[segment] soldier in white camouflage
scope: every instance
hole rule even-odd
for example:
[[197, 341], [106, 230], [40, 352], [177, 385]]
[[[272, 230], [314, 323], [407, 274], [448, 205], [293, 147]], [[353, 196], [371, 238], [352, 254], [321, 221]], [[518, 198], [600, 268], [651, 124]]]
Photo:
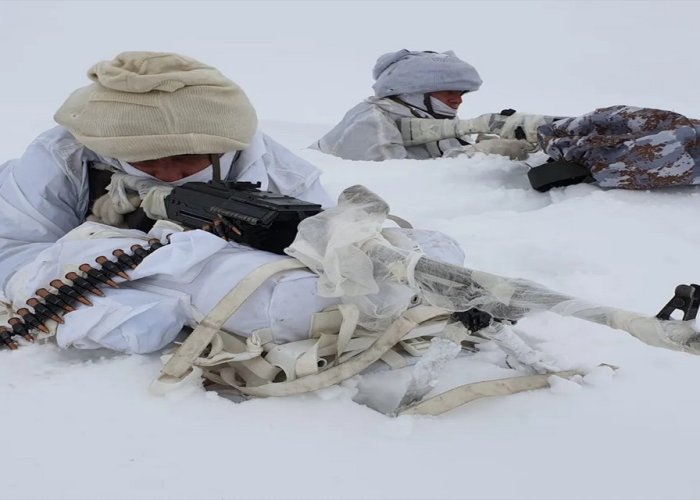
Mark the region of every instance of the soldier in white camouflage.
[[700, 122], [671, 111], [620, 105], [599, 109], [579, 117], [562, 119], [538, 128], [538, 138], [540, 146], [552, 159], [578, 163], [588, 168], [593, 179], [602, 187], [630, 189], [643, 189], [700, 184], [700, 145], [698, 138]]

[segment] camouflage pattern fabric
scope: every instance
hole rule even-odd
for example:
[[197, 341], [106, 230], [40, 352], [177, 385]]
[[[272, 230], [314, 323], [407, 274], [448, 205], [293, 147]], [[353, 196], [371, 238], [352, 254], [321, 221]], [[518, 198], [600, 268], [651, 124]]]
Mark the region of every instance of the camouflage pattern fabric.
[[563, 119], [538, 128], [538, 139], [543, 151], [556, 160], [562, 159], [581, 163], [589, 168], [593, 177], [601, 186], [628, 189], [643, 189], [696, 184], [700, 184], [700, 145], [698, 137], [700, 122], [671, 111], [620, 105], [596, 110], [578, 117]]

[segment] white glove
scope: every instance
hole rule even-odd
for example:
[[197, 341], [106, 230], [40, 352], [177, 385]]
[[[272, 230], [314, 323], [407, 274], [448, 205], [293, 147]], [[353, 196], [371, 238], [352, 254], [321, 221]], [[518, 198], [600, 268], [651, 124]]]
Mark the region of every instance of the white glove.
[[150, 189], [156, 186], [164, 185], [162, 183], [154, 179], [138, 177], [125, 173], [115, 172], [112, 176], [109, 184], [106, 189], [118, 213], [130, 213], [139, 206], [132, 207], [129, 199], [133, 194], [138, 193], [139, 198], [143, 199]]
[[552, 121], [552, 117], [546, 117], [542, 115], [537, 115], [516, 113], [510, 116], [506, 117], [501, 126], [501, 130], [497, 133], [504, 139], [523, 139], [516, 134], [516, 129], [520, 128], [525, 135], [525, 140], [533, 143], [537, 142], [537, 129], [541, 126]]
[[96, 200], [93, 205], [92, 214], [87, 219], [93, 221], [100, 222], [118, 227], [124, 227], [124, 215], [132, 212], [141, 206], [148, 217], [154, 219], [163, 219], [167, 217], [164, 200], [173, 188], [156, 180], [137, 177], [122, 173], [114, 173], [107, 188], [107, 193]]
[[[559, 119], [555, 117], [520, 113], [514, 113], [508, 116], [501, 114], [486, 114], [470, 119], [461, 120], [457, 128], [460, 135], [464, 135], [476, 133], [495, 134], [504, 139], [523, 139], [533, 143], [537, 142], [537, 127]], [[519, 128], [523, 131], [524, 137], [515, 132]]]
[[116, 204], [113, 197], [108, 192], [93, 202], [92, 212], [87, 218], [88, 221], [97, 222], [116, 227], [126, 227], [124, 223], [124, 214], [133, 212], [140, 205], [141, 200], [137, 193], [133, 193], [125, 194]]
[[167, 218], [167, 214], [164, 200], [171, 192], [173, 188], [172, 186], [158, 184], [149, 188], [142, 197], [141, 207], [149, 218], [157, 220]]
[[497, 138], [492, 139], [483, 140], [471, 146], [476, 152], [488, 154], [496, 154], [506, 156], [512, 160], [523, 160], [527, 158], [529, 154], [537, 149], [537, 145], [524, 140], [520, 140]]
[[458, 131], [459, 120], [455, 119], [408, 118], [401, 118], [399, 125], [404, 146], [413, 146], [438, 141], [443, 139], [459, 137], [461, 135]]

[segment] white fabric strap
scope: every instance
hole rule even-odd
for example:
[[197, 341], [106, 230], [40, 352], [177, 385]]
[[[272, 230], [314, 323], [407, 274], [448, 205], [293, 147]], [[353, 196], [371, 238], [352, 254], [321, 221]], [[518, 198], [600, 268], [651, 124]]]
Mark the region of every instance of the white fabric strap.
[[338, 309], [338, 305], [334, 305], [320, 312], [313, 314], [311, 318], [311, 322], [309, 332], [309, 338], [318, 338], [321, 334], [328, 333], [337, 333], [342, 325], [343, 318], [341, 313]]
[[[250, 385], [259, 385], [274, 379], [276, 375], [280, 372], [280, 369], [266, 361], [263, 357], [255, 357], [246, 361], [237, 362], [240, 368], [238, 372], [246, 381]], [[222, 339], [224, 351], [234, 353], [245, 353], [248, 349], [248, 342], [240, 339], [233, 334], [222, 330], [216, 336]], [[213, 370], [205, 369], [203, 374], [208, 375]], [[263, 341], [263, 348], [265, 348], [265, 342]]]
[[232, 352], [224, 349], [224, 343], [220, 332], [218, 332], [212, 337], [211, 348], [211, 352], [205, 357], [198, 357], [192, 364], [202, 367], [211, 367], [223, 364], [246, 361], [259, 357], [263, 352], [262, 344], [259, 338], [254, 334], [246, 339], [245, 350], [238, 352]]
[[[568, 380], [578, 375], [583, 376], [583, 372], [576, 370], [570, 370], [544, 374], [540, 374], [525, 376], [521, 376], [471, 383], [456, 387], [452, 389], [399, 410], [396, 415], [427, 415], [436, 416], [463, 405], [481, 398], [510, 395], [526, 391], [550, 387], [550, 377], [559, 377]], [[599, 367], [607, 367], [614, 371], [619, 367], [603, 363]]]
[[359, 309], [353, 304], [340, 304], [338, 308], [343, 318], [338, 335], [336, 352], [338, 357], [346, 351], [348, 344], [356, 329], [359, 319]]
[[408, 365], [406, 358], [397, 352], [393, 349], [390, 349], [383, 354], [380, 359], [385, 363], [393, 370], [404, 368]]
[[159, 379], [165, 379], [169, 378], [180, 379], [190, 370], [194, 362], [201, 354], [223, 325], [261, 284], [275, 274], [284, 271], [305, 268], [306, 266], [295, 259], [290, 258], [271, 262], [260, 267], [240, 281], [228, 294], [223, 297], [192, 332], [162, 369]]
[[321, 372], [292, 380], [287, 382], [271, 383], [256, 387], [249, 387], [233, 386], [246, 395], [263, 397], [294, 395], [321, 389], [341, 382], [359, 373], [378, 360], [407, 334], [420, 323], [445, 314], [445, 310], [430, 306], [419, 306], [407, 311], [376, 339], [370, 347], [351, 359]]
[[545, 388], [550, 386], [549, 378], [554, 375], [568, 380], [583, 373], [574, 370], [545, 374], [541, 374], [500, 379], [471, 383], [460, 386], [398, 411], [397, 415], [427, 415], [436, 416], [475, 400], [487, 397], [503, 396], [531, 390]]

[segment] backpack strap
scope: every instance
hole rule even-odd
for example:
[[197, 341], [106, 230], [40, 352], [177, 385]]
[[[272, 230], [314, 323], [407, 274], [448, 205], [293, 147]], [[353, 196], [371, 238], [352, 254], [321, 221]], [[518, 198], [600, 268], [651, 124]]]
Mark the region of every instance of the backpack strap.
[[167, 384], [176, 384], [191, 372], [194, 361], [198, 358], [220, 330], [223, 325], [261, 284], [272, 276], [282, 271], [305, 268], [303, 264], [295, 259], [289, 258], [274, 261], [259, 267], [242, 280], [226, 295], [219, 302], [202, 320], [199, 324], [181, 345], [171, 358], [167, 361], [156, 381], [158, 385]]
[[335, 385], [361, 372], [380, 359], [421, 323], [446, 315], [446, 311], [440, 308], [421, 305], [408, 310], [396, 320], [384, 331], [374, 339], [370, 346], [344, 362], [339, 362], [333, 366], [317, 373], [300, 377], [290, 381], [271, 383], [253, 387], [236, 384], [230, 384], [242, 393], [251, 396], [263, 397], [278, 396], [285, 396], [304, 393]]
[[[278, 272], [307, 267], [292, 258], [272, 262], [260, 267], [243, 279], [214, 307], [180, 346], [175, 353], [166, 360], [159, 376], [151, 385], [152, 392], [161, 394], [173, 389], [191, 378], [202, 376], [217, 383], [235, 388], [244, 394], [255, 396], [273, 396], [302, 393], [329, 386], [356, 375], [375, 362], [381, 359], [394, 369], [406, 366], [405, 359], [391, 350], [404, 340], [424, 335], [434, 335], [444, 328], [448, 314], [445, 310], [430, 306], [417, 306], [407, 311], [380, 335], [358, 328], [359, 310], [353, 305], [340, 304], [337, 311], [325, 311], [314, 315], [309, 339], [276, 346], [266, 331], [257, 332], [244, 340], [234, 334], [221, 330], [224, 323], [262, 283]], [[285, 382], [273, 382], [282, 371]], [[208, 347], [209, 351], [206, 356], [201, 355]]]
[[551, 377], [559, 377], [567, 380], [577, 376], [584, 376], [584, 372], [577, 370], [569, 370], [543, 374], [537, 374], [474, 382], [462, 385], [398, 410], [395, 416], [410, 415], [425, 415], [436, 416], [481, 398], [504, 396], [522, 392], [550, 387]]

